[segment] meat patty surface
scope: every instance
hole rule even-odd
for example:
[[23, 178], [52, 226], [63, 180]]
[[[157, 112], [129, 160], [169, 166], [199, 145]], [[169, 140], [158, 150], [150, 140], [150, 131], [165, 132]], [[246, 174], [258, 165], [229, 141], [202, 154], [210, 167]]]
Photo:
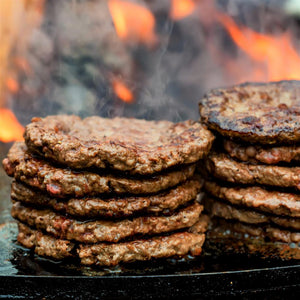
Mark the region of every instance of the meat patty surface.
[[200, 255], [202, 250], [202, 246], [205, 239], [204, 233], [207, 227], [208, 219], [206, 216], [201, 216], [199, 220], [194, 226], [185, 231], [176, 233], [171, 233], [165, 236], [158, 236], [147, 239], [140, 239], [132, 241], [113, 244], [105, 243], [100, 243], [92, 245], [74, 244], [67, 240], [57, 239], [52, 236], [31, 228], [19, 222], [19, 229], [18, 242], [28, 248], [32, 248], [38, 255], [60, 259], [71, 256], [79, 256], [83, 265], [114, 266], [120, 263], [127, 263], [137, 261], [143, 261], [155, 258], [180, 257], [189, 254], [195, 256]]
[[44, 193], [33, 189], [19, 182], [13, 181], [11, 188], [11, 196], [12, 200], [21, 202], [25, 204], [49, 208], [59, 212], [79, 217], [92, 218], [100, 217], [105, 218], [118, 218], [131, 216], [137, 213], [149, 214], [164, 213], [169, 213], [172, 211], [196, 198], [201, 189], [202, 183], [198, 177], [195, 177], [172, 189], [155, 195], [143, 196], [135, 196], [115, 197], [103, 198], [99, 197], [73, 198], [62, 199], [51, 197]]
[[82, 119], [76, 116], [59, 115], [42, 118], [34, 118], [26, 128], [24, 137], [29, 150], [40, 155], [66, 166], [77, 169], [93, 167], [102, 169], [110, 168], [122, 171], [127, 171], [133, 174], [153, 174], [177, 165], [194, 163], [207, 154], [212, 144], [214, 137], [212, 133], [199, 123], [191, 120], [175, 124], [168, 121], [150, 121], [126, 118], [118, 118], [108, 119], [95, 116]]
[[300, 190], [300, 167], [286, 167], [271, 165], [261, 165], [249, 164], [241, 162], [238, 162], [229, 157], [225, 154], [221, 153], [211, 153], [208, 158], [204, 163], [208, 172], [217, 178], [226, 181], [239, 184], [245, 184], [254, 185], [258, 184], [272, 186], [291, 188], [298, 190]]
[[25, 206], [18, 202], [14, 202], [11, 212], [13, 217], [19, 221], [26, 224], [31, 227], [44, 231], [60, 239], [74, 240], [83, 243], [113, 242], [117, 242], [123, 239], [135, 236], [144, 235], [155, 235], [161, 233], [168, 232], [190, 227], [196, 223], [203, 209], [202, 205], [195, 203], [187, 207], [175, 212], [169, 216], [148, 216], [112, 221], [105, 220], [87, 221], [81, 222], [67, 217], [47, 209], [43, 210]]
[[209, 129], [217, 131], [223, 136], [235, 138], [243, 140], [249, 143], [274, 144], [279, 143], [288, 144], [300, 142], [300, 81], [279, 81], [281, 82], [258, 83], [248, 83], [226, 88], [215, 89], [208, 93], [204, 97], [200, 102], [200, 111], [201, 121], [208, 126]]
[[210, 195], [228, 202], [234, 205], [243, 206], [265, 212], [273, 214], [300, 218], [300, 195], [295, 193], [288, 193], [276, 191], [270, 191], [258, 186], [248, 187], [228, 187], [220, 185], [218, 183], [211, 181], [206, 181], [204, 185], [205, 191]]
[[18, 180], [32, 187], [47, 193], [52, 196], [61, 198], [70, 197], [78, 197], [93, 196], [105, 193], [128, 194], [145, 194], [156, 193], [174, 186], [185, 181], [193, 176], [195, 169], [195, 165], [187, 165], [178, 170], [174, 170], [169, 172], [164, 172], [150, 177], [140, 178], [136, 178], [110, 174], [100, 174], [87, 171], [78, 172], [67, 168], [58, 168], [39, 158], [34, 157], [26, 151], [26, 147], [24, 143], [20, 142], [16, 142], [9, 151], [7, 157], [3, 161], [3, 165], [5, 170], [8, 175], [13, 176]]
[[293, 162], [300, 162], [300, 145], [276, 146], [265, 146], [254, 144], [247, 144], [249, 145], [234, 142], [233, 140], [224, 139], [223, 144], [226, 151], [231, 157], [237, 159], [241, 161], [257, 163], [270, 164], [276, 164], [282, 162], [288, 163]]
[[236, 220], [244, 223], [251, 224], [271, 224], [295, 230], [300, 231], [300, 218], [294, 218], [284, 217], [268, 214], [261, 213], [256, 211], [252, 209], [248, 209], [243, 207], [238, 207], [225, 203], [221, 202], [216, 199], [210, 198], [206, 198], [205, 204], [205, 208], [210, 212], [211, 216], [214, 216], [226, 219], [227, 220]]

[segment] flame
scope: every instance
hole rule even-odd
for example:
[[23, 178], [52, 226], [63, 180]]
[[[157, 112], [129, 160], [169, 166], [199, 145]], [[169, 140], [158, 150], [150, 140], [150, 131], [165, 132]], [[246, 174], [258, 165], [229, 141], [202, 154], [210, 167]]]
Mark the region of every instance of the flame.
[[[253, 66], [254, 68], [251, 73], [247, 75], [247, 79], [252, 81], [263, 80], [274, 81], [283, 80], [300, 79], [300, 58], [293, 44], [291, 36], [288, 32], [285, 32], [275, 36], [259, 33], [249, 28], [242, 26], [238, 26], [231, 17], [221, 13], [217, 13], [216, 16], [218, 21], [222, 24], [238, 47], [244, 51], [254, 62]], [[231, 69], [238, 68], [234, 66], [234, 62], [229, 62], [228, 65], [231, 65]]]
[[170, 14], [170, 18], [174, 20], [179, 20], [184, 18], [191, 14], [195, 10], [196, 6], [196, 3], [193, 1], [195, 0], [171, 0], [171, 7]]
[[19, 89], [19, 85], [17, 81], [12, 77], [8, 77], [6, 80], [6, 85], [9, 90], [13, 93], [16, 93]]
[[20, 124], [15, 116], [11, 110], [3, 108], [0, 108], [0, 141], [4, 142], [21, 141], [23, 140], [23, 137], [24, 127]]
[[112, 83], [112, 84], [114, 91], [118, 98], [119, 98], [125, 102], [128, 103], [132, 103], [134, 99], [134, 97], [132, 93], [125, 83], [118, 78], [113, 78]]
[[143, 6], [129, 1], [121, 0], [109, 0], [108, 5], [113, 21], [116, 31], [118, 35], [122, 40], [135, 43], [142, 43], [149, 47], [154, 46], [157, 42], [157, 37], [155, 33], [155, 19], [152, 13], [147, 8]]

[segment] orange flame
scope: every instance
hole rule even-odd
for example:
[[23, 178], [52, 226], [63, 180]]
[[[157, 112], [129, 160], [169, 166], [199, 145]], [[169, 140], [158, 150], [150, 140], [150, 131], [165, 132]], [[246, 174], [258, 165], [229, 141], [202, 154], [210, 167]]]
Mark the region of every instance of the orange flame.
[[195, 10], [196, 6], [196, 2], [195, 4], [194, 0], [172, 0], [171, 3], [170, 18], [174, 20], [179, 20], [184, 18], [191, 14]]
[[157, 37], [155, 33], [155, 19], [152, 13], [145, 7], [141, 5], [133, 3], [129, 1], [121, 0], [109, 0], [108, 4], [109, 8], [114, 24], [116, 31], [118, 35], [121, 39], [129, 42], [138, 43], [142, 43], [149, 47], [154, 46], [157, 42]]
[[293, 45], [292, 39], [288, 31], [277, 36], [268, 35], [256, 32], [249, 28], [237, 25], [232, 18], [221, 13], [216, 14], [217, 19], [226, 29], [235, 43], [253, 60], [255, 64], [253, 72], [247, 76], [248, 80], [264, 80], [273, 81], [295, 79], [300, 79], [300, 57]]
[[128, 103], [132, 103], [134, 99], [134, 97], [132, 93], [128, 87], [126, 86], [124, 82], [117, 78], [114, 78], [112, 82], [112, 84], [114, 91], [118, 98], [119, 98], [125, 102]]
[[16, 93], [19, 89], [19, 85], [17, 81], [13, 78], [12, 77], [8, 77], [6, 80], [6, 85], [9, 90], [13, 93]]
[[19, 141], [23, 140], [23, 137], [24, 127], [20, 124], [15, 116], [11, 110], [3, 108], [0, 108], [0, 141], [5, 142]]

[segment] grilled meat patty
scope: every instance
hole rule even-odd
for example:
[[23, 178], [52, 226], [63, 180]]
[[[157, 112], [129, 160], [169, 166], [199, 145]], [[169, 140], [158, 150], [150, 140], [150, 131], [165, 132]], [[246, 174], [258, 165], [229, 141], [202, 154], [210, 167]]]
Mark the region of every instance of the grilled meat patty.
[[23, 223], [35, 228], [46, 232], [60, 239], [75, 240], [82, 243], [113, 242], [117, 242], [126, 238], [138, 235], [154, 235], [165, 232], [168, 232], [192, 226], [196, 223], [203, 208], [200, 204], [195, 203], [187, 207], [175, 212], [169, 216], [148, 216], [112, 221], [105, 220], [87, 221], [82, 222], [67, 217], [47, 209], [41, 210], [24, 206], [19, 202], [14, 202], [11, 212], [13, 217]]
[[185, 181], [189, 178], [193, 176], [195, 169], [195, 165], [190, 165], [184, 166], [179, 170], [174, 170], [167, 173], [163, 173], [144, 178], [135, 178], [122, 176], [118, 175], [108, 174], [101, 175], [87, 171], [78, 172], [67, 168], [58, 168], [39, 158], [34, 157], [26, 151], [26, 147], [24, 143], [20, 142], [16, 142], [9, 151], [7, 158], [3, 160], [3, 166], [8, 175], [13, 176], [18, 180], [32, 187], [40, 190], [58, 198], [73, 197], [95, 196], [104, 193], [129, 194], [145, 194], [156, 193], [174, 186]]
[[29, 150], [40, 155], [66, 166], [77, 169], [93, 167], [102, 169], [107, 168], [130, 172], [132, 174], [153, 174], [177, 165], [194, 163], [208, 153], [214, 138], [212, 133], [199, 123], [194, 121], [187, 121], [175, 124], [168, 121], [151, 121], [123, 118], [108, 119], [95, 116], [82, 119], [76, 116], [59, 115], [42, 118], [34, 118], [30, 124], [26, 126], [25, 135], [25, 140]]
[[63, 199], [55, 198], [51, 197], [44, 193], [35, 190], [19, 182], [13, 181], [11, 189], [11, 196], [12, 200], [21, 202], [25, 204], [51, 208], [59, 212], [79, 217], [91, 218], [95, 217], [114, 218], [128, 217], [137, 213], [168, 213], [196, 198], [201, 189], [202, 183], [198, 177], [195, 177], [172, 189], [155, 195], [143, 196], [136, 196], [114, 197], [104, 198], [94, 197]]
[[300, 91], [300, 81], [280, 81], [282, 82], [260, 83], [248, 83], [227, 88], [221, 88], [213, 90], [203, 97], [200, 103], [200, 111], [201, 121], [208, 126], [209, 129], [217, 131], [223, 136], [241, 139], [249, 143], [274, 144], [279, 143], [290, 144], [296, 142], [300, 142], [300, 101], [299, 97]]
[[249, 144], [249, 145], [237, 143], [231, 140], [224, 139], [223, 143], [225, 151], [233, 158], [235, 158], [241, 161], [257, 163], [270, 164], [276, 164], [280, 162], [284, 162], [289, 163], [293, 161], [300, 162], [300, 146], [296, 145], [280, 146], [265, 146], [254, 144]]
[[87, 265], [110, 266], [114, 266], [122, 262], [144, 261], [153, 258], [174, 257], [183, 256], [189, 254], [196, 256], [201, 254], [203, 244], [205, 237], [204, 233], [207, 227], [208, 218], [202, 215], [195, 225], [183, 232], [174, 233], [164, 236], [158, 236], [146, 239], [142, 239], [114, 244], [102, 243], [91, 245], [75, 244], [67, 240], [57, 239], [52, 236], [31, 228], [19, 222], [19, 227], [18, 242], [28, 248], [34, 249], [35, 253], [42, 256], [50, 257], [56, 259], [62, 259], [71, 256], [79, 256], [82, 264]]
[[278, 215], [282, 215], [292, 217], [300, 217], [300, 195], [295, 193], [288, 193], [276, 191], [270, 191], [258, 186], [248, 187], [230, 187], [222, 186], [212, 181], [206, 181], [204, 185], [205, 191], [209, 194], [219, 199], [221, 199], [234, 205], [243, 206], [261, 211]]
[[226, 181], [239, 184], [245, 184], [254, 185], [258, 184], [271, 186], [286, 187], [293, 188], [300, 191], [300, 167], [287, 167], [277, 166], [248, 164], [236, 161], [222, 153], [211, 153], [208, 158], [204, 163], [208, 172], [217, 178]]

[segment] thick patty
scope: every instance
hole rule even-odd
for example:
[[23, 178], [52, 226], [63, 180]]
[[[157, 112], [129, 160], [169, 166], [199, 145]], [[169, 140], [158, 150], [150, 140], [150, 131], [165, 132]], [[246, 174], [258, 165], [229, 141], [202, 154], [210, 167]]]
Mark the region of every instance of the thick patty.
[[35, 190], [19, 182], [13, 181], [11, 188], [11, 196], [12, 200], [21, 202], [25, 204], [34, 205], [44, 207], [48, 207], [60, 212], [79, 217], [91, 218], [95, 217], [114, 218], [128, 217], [137, 213], [145, 213], [149, 214], [164, 213], [168, 213], [196, 198], [201, 189], [202, 183], [198, 177], [195, 177], [178, 186], [165, 192], [154, 195], [144, 196], [137, 196], [113, 197], [105, 198], [95, 197], [63, 199], [53, 198], [44, 193]]
[[190, 254], [194, 256], [201, 255], [202, 247], [205, 237], [204, 232], [206, 231], [208, 220], [206, 216], [201, 216], [200, 220], [192, 227], [183, 232], [174, 233], [164, 236], [158, 236], [147, 239], [142, 239], [114, 244], [102, 243], [92, 245], [74, 244], [69, 241], [55, 238], [50, 235], [45, 234], [40, 231], [31, 228], [19, 222], [19, 229], [18, 242], [27, 248], [34, 249], [35, 253], [42, 256], [50, 257], [56, 259], [61, 259], [72, 256], [74, 257], [79, 256], [82, 264], [87, 265], [110, 266], [114, 266], [120, 263], [127, 263], [137, 261], [143, 261], [155, 258], [180, 257]]
[[223, 143], [225, 151], [233, 158], [235, 158], [241, 161], [257, 163], [272, 164], [276, 164], [282, 162], [289, 163], [293, 161], [296, 162], [300, 162], [300, 145], [276, 146], [264, 146], [252, 144], [243, 144], [237, 143], [231, 140], [224, 139]]
[[264, 144], [287, 143], [300, 142], [300, 101], [299, 97], [300, 91], [300, 81], [280, 81], [282, 82], [258, 83], [248, 83], [227, 88], [221, 88], [213, 90], [203, 97], [200, 103], [200, 111], [201, 121], [208, 126], [209, 129], [217, 131], [223, 136], [241, 139], [248, 142], [252, 142]]
[[216, 178], [233, 183], [254, 185], [258, 184], [272, 186], [291, 188], [298, 190], [300, 190], [300, 167], [287, 167], [277, 166], [248, 164], [246, 163], [236, 161], [222, 153], [211, 153], [205, 163], [207, 171]]
[[95, 116], [82, 119], [76, 116], [59, 115], [42, 118], [33, 118], [32, 123], [26, 126], [25, 135], [26, 144], [30, 150], [54, 161], [72, 168], [86, 168], [91, 167], [102, 168], [110, 168], [123, 171], [128, 171], [133, 174], [151, 174], [156, 173], [176, 165], [194, 163], [208, 153], [214, 138], [211, 132], [199, 123], [191, 120], [175, 124], [168, 121], [151, 121], [123, 118], [108, 119]]
[[238, 207], [225, 203], [221, 202], [216, 199], [210, 198], [206, 198], [205, 203], [205, 208], [210, 212], [211, 216], [215, 216], [229, 220], [236, 220], [244, 223], [251, 224], [271, 224], [294, 230], [300, 231], [300, 218], [291, 218], [278, 216], [270, 214], [264, 214], [256, 211], [252, 209], [247, 209], [243, 207]]
[[44, 231], [60, 239], [75, 240], [84, 243], [113, 242], [117, 242], [123, 239], [135, 236], [144, 235], [155, 235], [161, 233], [173, 231], [192, 226], [196, 223], [203, 208], [200, 204], [195, 203], [187, 207], [175, 212], [169, 216], [149, 216], [113, 221], [104, 220], [88, 221], [81, 222], [46, 209], [44, 210], [24, 206], [19, 202], [15, 202], [12, 207], [12, 216], [19, 221], [37, 229]]
[[282, 230], [274, 227], [268, 226], [263, 227], [235, 222], [235, 223], [220, 219], [218, 220], [215, 219], [211, 230], [208, 230], [207, 235], [206, 250], [216, 252], [222, 255], [227, 254], [247, 254], [248, 256], [252, 255], [270, 259], [271, 258], [291, 260], [289, 259], [300, 259], [300, 249], [299, 245], [300, 241], [300, 233], [291, 232], [286, 230]]
[[211, 195], [217, 198], [230, 202], [231, 204], [243, 206], [278, 215], [281, 215], [293, 217], [300, 217], [300, 195], [295, 193], [287, 193], [276, 191], [270, 191], [263, 188], [257, 186], [249, 187], [230, 187], [222, 186], [214, 182], [210, 181], [206, 181], [204, 187], [206, 192]]
[[18, 180], [32, 187], [48, 193], [52, 196], [61, 198], [68, 197], [77, 197], [92, 196], [106, 193], [127, 194], [125, 193], [136, 194], [145, 194], [156, 193], [174, 186], [185, 181], [189, 178], [193, 176], [195, 169], [195, 165], [190, 165], [184, 166], [180, 169], [162, 173], [144, 178], [135, 178], [111, 174], [107, 175], [102, 175], [86, 171], [79, 172], [65, 168], [58, 168], [41, 159], [33, 157], [31, 154], [27, 153], [25, 143], [18, 142], [13, 145], [3, 163], [4, 168], [8, 175], [13, 176]]

